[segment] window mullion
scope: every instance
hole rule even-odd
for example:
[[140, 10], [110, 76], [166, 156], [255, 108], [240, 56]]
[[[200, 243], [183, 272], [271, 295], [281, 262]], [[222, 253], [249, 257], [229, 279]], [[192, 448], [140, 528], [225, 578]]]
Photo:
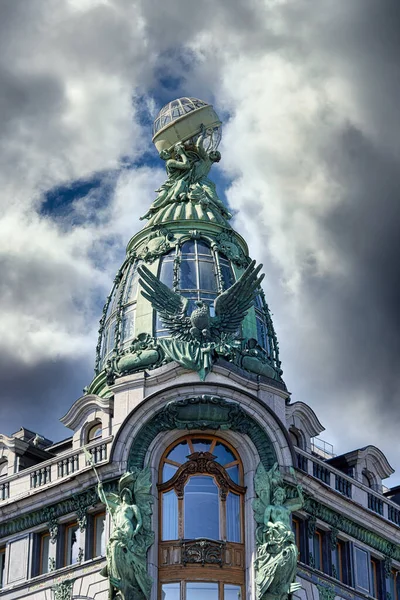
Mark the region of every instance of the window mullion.
[[184, 539], [184, 501], [183, 497], [178, 497], [178, 538], [180, 539]]
[[224, 500], [221, 496], [221, 492], [219, 495], [220, 501], [220, 534], [222, 541], [226, 541], [227, 536], [226, 531], [226, 497]]

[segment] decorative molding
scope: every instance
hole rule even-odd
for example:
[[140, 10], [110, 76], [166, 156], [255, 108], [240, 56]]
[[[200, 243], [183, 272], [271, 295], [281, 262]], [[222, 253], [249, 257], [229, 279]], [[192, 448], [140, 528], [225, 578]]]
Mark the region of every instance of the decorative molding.
[[207, 564], [217, 564], [221, 567], [223, 566], [225, 558], [225, 552], [226, 542], [218, 542], [207, 539], [197, 539], [194, 541], [182, 541], [181, 544], [182, 548], [181, 557], [181, 561], [184, 566], [188, 564], [200, 564], [203, 566]]
[[[77, 502], [77, 498], [79, 498], [79, 504], [88, 508], [98, 503], [98, 496], [95, 488], [89, 488], [80, 494], [63, 500], [56, 504], [47, 506], [37, 510], [3, 522], [0, 525], [0, 537], [3, 537], [20, 532], [33, 527], [47, 523], [49, 527], [50, 536], [53, 536], [52, 541], [56, 539], [58, 531], [58, 519], [67, 514], [76, 512]], [[115, 485], [114, 482], [106, 484], [109, 489], [113, 489]]]
[[233, 482], [223, 467], [214, 460], [217, 457], [208, 452], [196, 452], [188, 456], [188, 461], [181, 465], [170, 481], [158, 485], [158, 490], [163, 491], [171, 488], [175, 489], [178, 498], [183, 498], [185, 485], [189, 477], [194, 474], [203, 473], [211, 474], [216, 478], [220, 491], [220, 497], [224, 502], [230, 489], [239, 494], [244, 494], [247, 489]]
[[54, 507], [45, 507], [43, 510], [43, 515], [47, 523], [47, 527], [49, 531], [50, 536], [50, 540], [53, 545], [56, 541], [58, 536], [59, 528], [58, 522], [56, 517]]
[[87, 419], [90, 414], [99, 410], [104, 413], [109, 414], [113, 411], [113, 402], [112, 398], [102, 398], [94, 394], [87, 394], [77, 399], [69, 410], [60, 420], [65, 426], [72, 430], [76, 430], [82, 421]]
[[54, 600], [72, 600], [72, 592], [75, 579], [67, 580], [68, 579], [56, 584], [51, 587], [54, 595]]
[[[307, 434], [309, 438], [315, 437], [325, 430], [325, 429], [318, 419], [314, 411], [309, 406], [302, 402], [298, 401], [293, 403], [288, 403], [286, 406], [286, 416], [288, 424], [296, 427]], [[301, 423], [300, 428], [297, 420]]]
[[337, 512], [331, 508], [306, 495], [304, 509], [312, 517], [319, 519], [332, 527], [336, 527], [340, 531], [365, 544], [396, 561], [400, 561], [400, 545], [395, 544], [376, 533], [371, 531], [347, 517]]
[[327, 586], [319, 584], [317, 584], [317, 588], [319, 592], [319, 596], [320, 600], [335, 600], [335, 598], [337, 594], [334, 586]]
[[238, 403], [227, 401], [219, 396], [203, 395], [170, 402], [155, 414], [140, 429], [132, 443], [128, 457], [128, 469], [143, 468], [145, 456], [149, 446], [159, 432], [176, 429], [181, 430], [208, 429], [212, 430], [227, 429], [248, 435], [256, 447], [263, 465], [268, 469], [276, 462], [276, 454], [272, 443], [265, 431]]

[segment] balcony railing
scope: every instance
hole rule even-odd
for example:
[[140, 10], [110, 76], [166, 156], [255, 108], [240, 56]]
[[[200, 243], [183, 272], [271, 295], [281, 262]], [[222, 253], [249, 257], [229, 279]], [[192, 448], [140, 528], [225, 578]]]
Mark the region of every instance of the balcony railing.
[[383, 515], [383, 500], [374, 495], [370, 493], [368, 493], [368, 508], [373, 511], [381, 515]]
[[335, 489], [342, 494], [347, 497], [350, 498], [352, 497], [352, 483], [348, 480], [345, 478], [341, 476], [336, 474], [335, 477]]
[[9, 482], [3, 482], [1, 483], [0, 484], [0, 500], [4, 500], [8, 499], [9, 495]]
[[57, 465], [57, 469], [58, 477], [63, 477], [71, 474], [79, 470], [79, 454], [75, 454], [75, 455], [64, 458], [58, 461]]
[[36, 488], [45, 485], [51, 481], [51, 466], [49, 465], [38, 469], [34, 471], [30, 474], [31, 481], [30, 488]]
[[[29, 490], [39, 490], [45, 486], [50, 485], [57, 485], [62, 479], [75, 474], [88, 467], [82, 448], [78, 450], [70, 451], [61, 456], [58, 456], [18, 472], [10, 476], [1, 478], [0, 487], [0, 502], [26, 495]], [[109, 450], [113, 437], [108, 438], [88, 444], [87, 449], [92, 455], [95, 463], [98, 464], [106, 461], [109, 454]]]

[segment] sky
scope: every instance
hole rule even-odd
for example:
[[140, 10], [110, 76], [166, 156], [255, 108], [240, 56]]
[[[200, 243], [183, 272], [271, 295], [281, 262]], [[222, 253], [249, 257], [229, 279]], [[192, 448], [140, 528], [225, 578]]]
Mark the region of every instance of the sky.
[[400, 484], [400, 455], [398, 449], [400, 389], [400, 120], [397, 113], [400, 102], [400, 8], [397, 0], [218, 0], [165, 0], [3, 0], [0, 5], [0, 410], [0, 432], [10, 435], [23, 426], [57, 441], [71, 434], [59, 421], [92, 378], [98, 325], [102, 308], [130, 237], [144, 225], [138, 217], [146, 211], [165, 175], [151, 140], [151, 124], [161, 106], [179, 96], [194, 96], [212, 103], [223, 122], [222, 161], [213, 168], [219, 192], [235, 215], [231, 225], [248, 240], [251, 256], [264, 265], [264, 287], [278, 336], [285, 381], [294, 401], [308, 402], [326, 429], [320, 437], [332, 443], [336, 454], [371, 444], [380, 448], [398, 473], [385, 482], [390, 485]]

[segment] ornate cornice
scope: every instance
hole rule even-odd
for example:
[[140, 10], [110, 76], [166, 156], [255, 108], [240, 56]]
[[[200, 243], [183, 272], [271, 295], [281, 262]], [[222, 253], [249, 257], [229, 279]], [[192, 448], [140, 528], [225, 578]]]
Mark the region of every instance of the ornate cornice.
[[[96, 487], [92, 487], [79, 494], [74, 495], [62, 500], [55, 504], [46, 506], [42, 508], [9, 520], [5, 521], [0, 524], [0, 538], [10, 535], [18, 533], [27, 529], [41, 525], [45, 525], [53, 532], [53, 536], [57, 536], [58, 519], [70, 513], [77, 513], [78, 517], [82, 517], [83, 511], [95, 505], [99, 502]], [[106, 491], [112, 491], [116, 490], [116, 482], [109, 482], [105, 485]]]
[[81, 397], [77, 400], [75, 402], [69, 410], [60, 420], [64, 425], [73, 430], [79, 427], [80, 423], [86, 419], [88, 415], [97, 410], [99, 410], [105, 413], [109, 413], [112, 411], [113, 403], [112, 398], [102, 398], [94, 394], [88, 394]]
[[305, 431], [310, 438], [318, 435], [325, 430], [324, 426], [319, 421], [314, 411], [305, 403], [297, 401], [293, 403], [288, 403], [286, 406], [286, 415], [289, 426], [290, 424], [296, 425], [295, 421], [296, 417], [301, 421]]
[[313, 524], [317, 518], [329, 525], [338, 532], [342, 532], [382, 553], [389, 558], [400, 561], [400, 546], [359, 524], [340, 513], [312, 498], [306, 497], [304, 509], [311, 516], [309, 520]]

